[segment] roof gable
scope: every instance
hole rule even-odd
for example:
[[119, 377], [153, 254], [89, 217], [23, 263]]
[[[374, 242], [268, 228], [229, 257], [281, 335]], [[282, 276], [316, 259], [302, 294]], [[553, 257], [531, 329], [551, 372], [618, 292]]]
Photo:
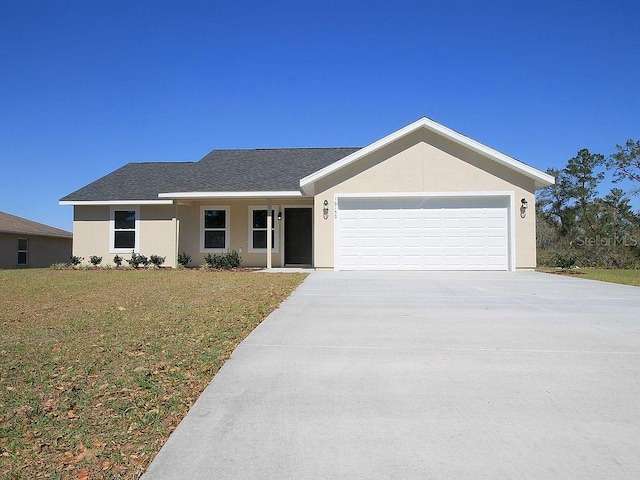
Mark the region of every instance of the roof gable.
[[555, 183], [555, 179], [551, 176], [485, 145], [450, 129], [426, 117], [422, 117], [418, 120], [355, 152], [305, 177], [300, 180], [300, 187], [305, 193], [312, 194], [314, 190], [314, 183], [323, 178], [404, 137], [421, 129], [426, 129], [475, 152], [493, 161], [533, 179], [537, 188], [541, 188]]

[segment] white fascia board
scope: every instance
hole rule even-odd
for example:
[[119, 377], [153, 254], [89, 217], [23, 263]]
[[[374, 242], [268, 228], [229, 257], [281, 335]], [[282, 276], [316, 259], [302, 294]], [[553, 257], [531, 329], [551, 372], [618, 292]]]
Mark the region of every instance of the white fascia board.
[[85, 206], [89, 206], [94, 205], [94, 206], [117, 205], [169, 205], [173, 204], [173, 200], [106, 200], [104, 201], [59, 201], [59, 205]]
[[511, 157], [467, 137], [423, 116], [422, 118], [363, 148], [334, 163], [307, 176], [300, 180], [300, 187], [305, 191], [309, 191], [312, 184], [318, 180], [360, 159], [421, 128], [427, 129], [494, 160], [535, 180], [537, 187], [543, 187], [555, 183], [555, 178], [539, 170], [529, 166]]
[[417, 129], [422, 119], [408, 125], [385, 137], [337, 161], [305, 177], [300, 180], [300, 186], [303, 190], [311, 184], [324, 177], [342, 168], [379, 149]]
[[513, 191], [446, 191], [442, 192], [394, 192], [372, 193], [337, 193], [333, 196], [338, 199], [345, 198], [432, 198], [467, 197], [509, 197], [514, 195]]
[[161, 193], [157, 196], [161, 198], [182, 199], [198, 199], [221, 198], [263, 198], [286, 197], [300, 197], [304, 196], [302, 192], [298, 191], [237, 191], [233, 192], [179, 192]]
[[548, 174], [515, 159], [509, 156], [483, 144], [461, 134], [427, 118], [423, 118], [424, 123], [424, 127], [442, 135], [461, 145], [473, 150], [521, 173], [535, 180], [537, 185], [544, 187], [555, 183], [555, 178]]

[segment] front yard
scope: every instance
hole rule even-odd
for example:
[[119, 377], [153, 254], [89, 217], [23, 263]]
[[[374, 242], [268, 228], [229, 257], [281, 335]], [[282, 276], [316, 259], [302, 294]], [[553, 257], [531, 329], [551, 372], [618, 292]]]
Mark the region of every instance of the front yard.
[[0, 273], [0, 478], [137, 478], [239, 342], [288, 296], [304, 278], [305, 274], [265, 274], [246, 272], [211, 272], [191, 270], [96, 271], [13, 270]]

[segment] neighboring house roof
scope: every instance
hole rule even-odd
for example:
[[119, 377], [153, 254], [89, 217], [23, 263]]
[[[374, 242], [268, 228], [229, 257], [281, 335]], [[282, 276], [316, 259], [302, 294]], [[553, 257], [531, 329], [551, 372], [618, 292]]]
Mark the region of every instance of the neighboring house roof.
[[97, 201], [157, 200], [160, 193], [170, 192], [266, 192], [299, 191], [299, 183], [300, 179], [331, 164], [359, 149], [358, 148], [302, 148], [235, 150], [214, 150], [197, 162], [168, 162], [130, 163], [121, 168], [62, 198], [60, 202]]
[[532, 167], [446, 127], [426, 117], [422, 117], [418, 120], [369, 145], [330, 165], [301, 179], [299, 185], [302, 190], [309, 193], [313, 192], [313, 184], [318, 180], [347, 166], [403, 137], [421, 129], [425, 129], [472, 150], [481, 155], [522, 174], [534, 180], [537, 188], [541, 188], [555, 183], [554, 177]]
[[56, 237], [72, 238], [72, 233], [67, 231], [56, 228], [3, 212], [0, 212], [0, 233], [7, 233]]

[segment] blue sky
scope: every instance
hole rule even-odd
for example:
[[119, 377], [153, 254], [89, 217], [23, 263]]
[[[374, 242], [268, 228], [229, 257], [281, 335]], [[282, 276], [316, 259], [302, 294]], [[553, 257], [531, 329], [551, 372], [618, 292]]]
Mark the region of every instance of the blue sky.
[[197, 160], [214, 148], [333, 146], [364, 146], [424, 115], [540, 169], [563, 166], [581, 147], [607, 155], [629, 138], [640, 139], [640, 37], [637, 32], [640, 4], [636, 1], [450, 1], [342, 1], [286, 2], [140, 1], [0, 0], [0, 210], [69, 230], [72, 226], [72, 208], [57, 205], [58, 199], [129, 162]]

